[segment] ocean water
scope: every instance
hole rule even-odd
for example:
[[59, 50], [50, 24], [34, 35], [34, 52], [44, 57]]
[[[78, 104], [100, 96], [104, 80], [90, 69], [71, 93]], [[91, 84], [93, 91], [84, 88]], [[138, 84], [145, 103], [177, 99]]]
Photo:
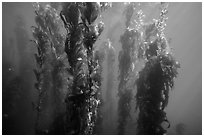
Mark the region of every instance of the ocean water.
[[[38, 93], [34, 87], [36, 80], [33, 71], [36, 67], [34, 55], [37, 51], [36, 46], [29, 40], [33, 39], [31, 26], [36, 26], [34, 9], [32, 3], [3, 3], [2, 4], [2, 123], [2, 134], [35, 134], [35, 125], [37, 112], [34, 108], [38, 97]], [[178, 76], [175, 80], [175, 84], [173, 89], [169, 94], [169, 102], [166, 108], [167, 117], [171, 125], [166, 134], [202, 134], [202, 3], [172, 3], [168, 3], [167, 25], [164, 31], [165, 35], [169, 41], [174, 56], [181, 66], [178, 70]], [[108, 41], [111, 42], [111, 46], [107, 48], [103, 64], [102, 77], [103, 77], [101, 89], [103, 101], [103, 105], [101, 109], [103, 117], [102, 125], [99, 134], [118, 134], [118, 102], [119, 98], [118, 93], [119, 75], [118, 68], [119, 63], [118, 58], [122, 46], [120, 41], [120, 37], [125, 31], [125, 19], [124, 14], [127, 4], [121, 3], [113, 3], [112, 7], [103, 12], [101, 17], [96, 20], [96, 22], [103, 21], [105, 26], [102, 33], [94, 45], [96, 49], [102, 50], [104, 45], [108, 46]], [[137, 3], [136, 11], [142, 10], [145, 16], [143, 21], [146, 23], [152, 22], [153, 18], [158, 20], [162, 5], [161, 3]], [[137, 128], [137, 112], [134, 111], [136, 101], [132, 100], [130, 117], [128, 117], [124, 134], [136, 134]], [[52, 118], [49, 114], [55, 110], [50, 105], [47, 110], [48, 116], [47, 120], [44, 124], [49, 123]], [[56, 2], [53, 6], [60, 8]], [[133, 96], [137, 93], [134, 91]], [[45, 5], [50, 3], [42, 3]]]

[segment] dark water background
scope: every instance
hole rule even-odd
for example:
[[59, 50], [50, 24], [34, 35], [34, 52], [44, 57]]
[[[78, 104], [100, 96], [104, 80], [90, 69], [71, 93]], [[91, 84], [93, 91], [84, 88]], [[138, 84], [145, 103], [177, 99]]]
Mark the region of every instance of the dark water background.
[[[36, 50], [35, 46], [29, 41], [32, 37], [31, 27], [36, 25], [34, 20], [35, 14], [31, 3], [3, 3], [2, 6], [2, 86], [2, 119], [3, 123], [2, 128], [3, 134], [34, 134], [34, 127], [36, 116], [36, 112], [33, 108], [33, 102], [35, 102], [38, 94], [33, 85], [35, 81], [33, 70], [35, 67], [34, 54]], [[170, 45], [173, 49], [174, 56], [180, 62], [181, 66], [178, 77], [175, 81], [175, 88], [170, 93], [169, 103], [166, 109], [168, 118], [171, 124], [168, 134], [202, 134], [202, 124], [202, 42], [202, 3], [169, 3], [167, 27], [165, 31], [166, 36], [171, 39]], [[121, 44], [119, 41], [120, 36], [124, 33], [125, 23], [122, 15], [125, 5], [120, 3], [115, 3], [114, 6], [103, 14], [103, 20], [105, 24], [105, 28], [98, 41], [94, 44], [101, 45], [108, 39], [112, 42], [113, 49], [106, 53], [106, 57], [103, 66], [103, 74], [102, 93], [105, 104], [102, 110], [104, 116], [103, 125], [101, 132], [103, 134], [117, 134], [117, 104], [118, 98], [117, 93], [118, 79], [118, 54], [121, 49]], [[144, 21], [148, 22], [155, 18], [159, 18], [160, 7], [160, 3], [141, 3], [141, 8], [146, 16]], [[134, 110], [132, 110], [131, 115], [132, 116], [128, 121], [125, 134], [135, 134], [136, 128], [136, 118]], [[112, 65], [109, 58], [113, 59], [113, 63]], [[134, 102], [132, 102], [133, 106], [134, 109]]]

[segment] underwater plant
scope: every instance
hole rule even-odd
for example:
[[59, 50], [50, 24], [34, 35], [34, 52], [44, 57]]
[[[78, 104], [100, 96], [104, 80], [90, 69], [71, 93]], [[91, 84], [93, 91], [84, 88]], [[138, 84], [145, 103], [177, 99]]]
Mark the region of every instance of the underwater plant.
[[[38, 104], [34, 106], [37, 110], [37, 117], [35, 129], [37, 134], [64, 134], [64, 129], [63, 124], [59, 125], [59, 121], [58, 117], [62, 117], [65, 113], [65, 105], [64, 100], [67, 93], [67, 80], [69, 75], [67, 71], [69, 65], [67, 62], [66, 54], [64, 51], [64, 46], [65, 36], [62, 32], [63, 23], [60, 18], [55, 9], [48, 5], [44, 6], [36, 2], [34, 5], [36, 16], [35, 20], [38, 27], [32, 26], [34, 39], [33, 41], [37, 47], [37, 52], [35, 56], [37, 67], [34, 71], [36, 78], [37, 82], [34, 87], [38, 90], [39, 97], [37, 103]], [[61, 131], [56, 129], [60, 127]], [[58, 123], [55, 122], [57, 118]], [[60, 122], [63, 123], [63, 119]]]
[[144, 43], [140, 45], [138, 57], [141, 59], [142, 57], [146, 62], [144, 67], [139, 73], [139, 77], [136, 81], [137, 86], [136, 101], [136, 110], [139, 110], [139, 114], [137, 122], [137, 134], [166, 134], [167, 132], [164, 126], [165, 122], [169, 124], [167, 127], [168, 129], [170, 126], [169, 122], [167, 119], [165, 110], [164, 110], [168, 103], [169, 94], [169, 90], [174, 87], [174, 79], [178, 74], [177, 70], [180, 66], [178, 62], [174, 59], [169, 47], [168, 43], [163, 32], [166, 25], [165, 23], [166, 19], [167, 9], [165, 8], [161, 10], [160, 19], [150, 24], [143, 25], [144, 33]]
[[135, 48], [134, 44], [136, 39], [137, 31], [133, 30], [134, 29], [129, 29], [131, 18], [134, 12], [134, 4], [132, 3], [127, 6], [127, 9], [125, 13], [126, 21], [126, 28], [124, 34], [120, 37], [120, 41], [122, 45], [122, 48], [120, 52], [119, 53], [118, 59], [119, 61], [119, 74], [118, 81], [119, 79], [118, 92], [119, 99], [118, 102], [118, 126], [118, 134], [124, 134], [125, 130], [126, 122], [127, 124], [127, 119], [130, 115], [131, 105], [130, 105], [133, 94], [132, 93], [132, 87], [128, 86], [128, 82], [130, 78], [130, 72], [132, 71], [131, 67], [132, 63], [134, 60], [132, 55], [134, 54]]
[[[103, 23], [94, 24], [94, 22], [98, 16], [101, 9], [104, 10], [109, 6], [104, 3], [100, 5], [97, 3], [77, 3], [71, 2], [73, 3], [51, 3], [51, 6], [48, 4], [44, 6], [42, 4], [36, 3], [34, 5], [36, 16], [35, 22], [36, 20], [37, 27], [33, 27], [33, 32], [34, 40], [31, 40], [36, 44], [38, 53], [34, 55], [38, 66], [34, 71], [37, 81], [35, 87], [39, 93], [39, 98], [36, 105], [34, 105], [37, 110], [36, 131], [37, 134], [92, 134], [96, 132], [95, 125], [100, 123], [101, 119], [98, 108], [99, 108], [101, 101], [100, 89], [101, 83], [101, 78], [103, 55], [96, 51], [94, 51], [93, 45], [103, 29]], [[55, 9], [62, 5], [62, 11], [58, 15], [58, 11]]]
[[102, 64], [104, 60], [105, 56], [104, 54], [106, 54], [101, 50], [94, 50], [94, 60], [93, 65], [95, 69], [95, 74], [93, 78], [98, 82], [99, 87], [98, 91], [98, 95], [97, 96], [100, 101], [100, 104], [98, 105], [97, 116], [95, 123], [95, 125], [93, 129], [93, 134], [100, 134], [102, 129], [102, 124], [103, 118], [101, 108], [103, 104], [102, 96], [101, 91], [102, 79], [103, 81], [102, 72], [102, 68], [103, 70]]
[[[39, 94], [37, 105], [34, 105], [37, 111], [37, 117], [35, 129], [37, 134], [95, 134], [99, 133], [100, 128], [103, 118], [100, 108], [102, 104], [101, 90], [102, 72], [102, 65], [105, 55], [101, 49], [97, 50], [93, 46], [103, 30], [104, 26], [102, 22], [96, 23], [95, 22], [99, 16], [101, 11], [105, 10], [109, 4], [104, 3], [100, 4], [92, 2], [69, 2], [67, 3], [52, 3], [53, 8], [49, 5], [44, 6], [38, 3], [34, 4], [36, 16], [35, 20], [38, 27], [33, 27], [34, 42], [37, 48], [37, 52], [35, 56], [37, 67], [34, 71], [37, 80], [35, 87]], [[179, 63], [174, 59], [169, 47], [168, 43], [163, 32], [165, 24], [167, 10], [163, 9], [161, 13], [161, 18], [157, 21], [147, 24], [140, 24], [134, 29], [130, 29], [131, 22], [135, 9], [134, 2], [127, 6], [125, 13], [125, 32], [120, 38], [122, 48], [118, 56], [119, 66], [119, 77], [118, 94], [119, 98], [118, 105], [118, 134], [124, 134], [127, 121], [130, 116], [131, 104], [134, 88], [137, 84], [136, 101], [136, 110], [140, 110], [137, 122], [137, 130], [138, 134], [164, 134], [167, 132], [162, 125], [165, 122], [169, 123], [164, 110], [168, 103], [168, 96], [169, 90], [174, 86], [174, 79], [177, 75], [177, 68], [179, 68]], [[145, 64], [144, 68], [140, 71], [136, 80], [135, 63], [137, 59], [143, 60]], [[106, 56], [110, 59], [108, 62], [108, 69], [112, 69], [114, 60], [114, 51], [110, 49]], [[113, 76], [113, 70], [109, 70], [109, 77]], [[56, 9], [60, 6], [62, 6], [60, 13]], [[111, 84], [111, 79], [109, 79], [108, 84]], [[141, 16], [141, 10], [137, 14]], [[112, 84], [107, 87], [111, 88]]]
[[66, 106], [67, 115], [66, 113], [66, 126], [67, 134], [93, 134], [93, 132], [97, 118], [97, 114], [100, 101], [100, 97], [99, 88], [101, 84], [99, 64], [98, 57], [94, 59], [93, 49], [93, 45], [101, 33], [103, 29], [103, 25], [104, 24], [100, 23], [96, 25], [93, 23], [99, 15], [100, 7], [97, 3], [92, 3], [89, 2], [85, 3], [63, 3], [62, 10], [60, 14], [65, 26], [67, 33], [65, 45], [65, 52], [67, 53], [68, 61], [70, 65], [69, 72], [72, 76], [72, 80], [69, 86], [69, 94], [67, 94], [66, 101], [67, 105]]

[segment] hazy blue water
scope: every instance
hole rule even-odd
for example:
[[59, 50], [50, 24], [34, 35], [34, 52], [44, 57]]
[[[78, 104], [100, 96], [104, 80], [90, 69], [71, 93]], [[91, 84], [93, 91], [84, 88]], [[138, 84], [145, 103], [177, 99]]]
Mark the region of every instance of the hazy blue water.
[[[185, 127], [183, 134], [201, 134], [202, 126], [202, 55], [202, 3], [170, 3], [168, 16], [167, 27], [165, 31], [167, 37], [171, 38], [171, 42], [170, 46], [173, 48], [173, 52], [177, 60], [180, 62], [181, 66], [178, 77], [176, 80], [174, 90], [170, 94], [169, 104], [166, 110], [168, 118], [171, 123], [171, 127], [169, 130], [169, 134], [177, 134], [175, 130], [177, 124], [182, 123], [186, 126]], [[35, 48], [29, 41], [32, 37], [30, 26], [35, 25], [33, 8], [31, 3], [3, 3], [2, 6], [3, 10], [2, 17], [2, 43], [3, 77], [2, 81], [4, 87], [14, 76], [19, 76], [22, 82], [31, 81], [21, 88], [23, 89], [20, 94], [11, 99], [12, 94], [7, 95], [6, 91], [3, 89], [3, 96], [14, 102], [14, 106], [10, 105], [6, 110], [10, 114], [8, 117], [13, 125], [8, 127], [10, 133], [19, 134], [34, 134], [34, 125], [35, 115], [32, 109], [32, 101], [36, 99], [37, 94], [33, 87], [33, 83], [35, 80], [32, 70], [35, 67], [33, 55]], [[115, 50], [116, 59], [114, 64], [115, 70], [113, 76], [114, 84], [109, 92], [109, 100], [106, 99], [108, 90], [107, 89], [107, 77], [108, 68], [106, 59], [104, 63], [104, 79], [102, 87], [103, 91], [103, 96], [106, 101], [106, 105], [112, 103], [111, 107], [114, 111], [110, 113], [105, 111], [110, 109], [104, 107], [103, 110], [104, 115], [108, 113], [110, 114], [110, 120], [106, 119], [103, 124], [104, 127], [102, 132], [105, 134], [116, 134], [117, 118], [117, 87], [118, 81], [116, 80], [118, 76], [118, 53], [121, 49], [121, 45], [119, 41], [120, 36], [124, 33], [124, 18], [122, 14], [125, 6], [118, 3], [111, 9], [104, 13], [104, 17], [105, 29], [100, 38], [95, 45], [100, 45], [109, 38], [110, 39]], [[146, 15], [145, 22], [149, 22], [154, 18], [158, 18], [160, 9], [159, 3], [142, 3], [141, 8]], [[136, 128], [135, 117], [133, 117], [133, 120], [129, 120], [126, 134], [134, 134]], [[3, 106], [9, 104], [8, 99], [7, 102], [3, 102]], [[24, 77], [23, 74], [27, 74]]]

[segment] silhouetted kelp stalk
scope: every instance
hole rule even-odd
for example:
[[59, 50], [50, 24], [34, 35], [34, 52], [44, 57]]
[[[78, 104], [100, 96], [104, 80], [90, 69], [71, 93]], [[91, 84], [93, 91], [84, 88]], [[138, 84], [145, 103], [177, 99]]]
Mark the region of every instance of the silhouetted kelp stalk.
[[100, 102], [99, 91], [101, 83], [100, 75], [100, 71], [97, 70], [99, 66], [97, 58], [93, 59], [93, 45], [103, 29], [103, 24], [99, 23], [98, 25], [94, 25], [93, 23], [99, 15], [100, 7], [97, 3], [92, 3], [86, 2], [88, 3], [63, 3], [62, 10], [60, 14], [65, 26], [67, 30], [67, 35], [65, 45], [65, 50], [67, 54], [70, 67], [69, 71], [73, 78], [73, 82], [69, 86], [70, 92], [67, 96], [66, 100], [67, 106], [66, 122], [67, 124], [66, 126], [67, 134], [93, 134], [93, 130], [97, 119], [97, 115], [98, 109]]
[[[160, 19], [155, 21], [151, 24], [147, 24], [143, 26], [144, 32], [144, 40], [143, 44], [140, 44], [139, 52], [138, 57], [146, 60], [145, 66], [139, 73], [139, 77], [136, 82], [137, 86], [136, 101], [136, 110], [139, 110], [139, 113], [137, 129], [138, 134], [166, 134], [167, 130], [162, 126], [165, 122], [169, 123], [167, 119], [166, 114], [164, 110], [168, 103], [168, 97], [169, 91], [174, 85], [174, 79], [177, 75], [177, 68], [180, 67], [178, 62], [176, 62], [169, 50], [170, 50], [166, 39], [163, 31], [166, 25], [166, 19], [167, 9], [163, 8], [160, 15]], [[170, 128], [170, 123], [169, 126]]]
[[134, 47], [135, 41], [137, 39], [135, 39], [138, 34], [139, 33], [135, 30], [129, 28], [130, 22], [131, 24], [131, 19], [133, 15], [134, 11], [134, 3], [132, 3], [127, 6], [127, 9], [125, 13], [126, 19], [126, 29], [124, 33], [120, 38], [120, 41], [122, 45], [122, 48], [120, 52], [118, 57], [119, 63], [119, 74], [118, 81], [119, 79], [118, 92], [119, 99], [118, 104], [118, 129], [118, 134], [124, 134], [128, 116], [130, 116], [131, 105], [130, 105], [132, 97], [132, 88], [128, 83], [130, 78], [130, 74], [132, 70], [132, 62], [136, 61], [135, 60], [133, 55], [135, 51], [135, 45]]
[[[34, 3], [34, 5], [36, 16], [35, 20], [38, 27], [33, 27], [33, 35], [35, 40], [33, 40], [36, 44], [38, 52], [35, 55], [37, 65], [37, 69], [34, 70], [37, 81], [35, 88], [39, 91], [39, 96], [36, 108], [38, 112], [37, 113], [36, 127], [35, 128], [37, 134], [62, 134], [63, 130], [63, 116], [65, 112], [65, 104], [63, 101], [67, 92], [67, 88], [68, 82], [67, 80], [69, 76], [67, 70], [69, 66], [66, 55], [64, 51], [64, 47], [65, 37], [62, 32], [63, 23], [60, 18], [55, 9], [54, 9], [48, 5], [44, 6], [38, 3]], [[61, 121], [58, 117], [62, 117]], [[62, 128], [59, 130], [57, 129]]]

